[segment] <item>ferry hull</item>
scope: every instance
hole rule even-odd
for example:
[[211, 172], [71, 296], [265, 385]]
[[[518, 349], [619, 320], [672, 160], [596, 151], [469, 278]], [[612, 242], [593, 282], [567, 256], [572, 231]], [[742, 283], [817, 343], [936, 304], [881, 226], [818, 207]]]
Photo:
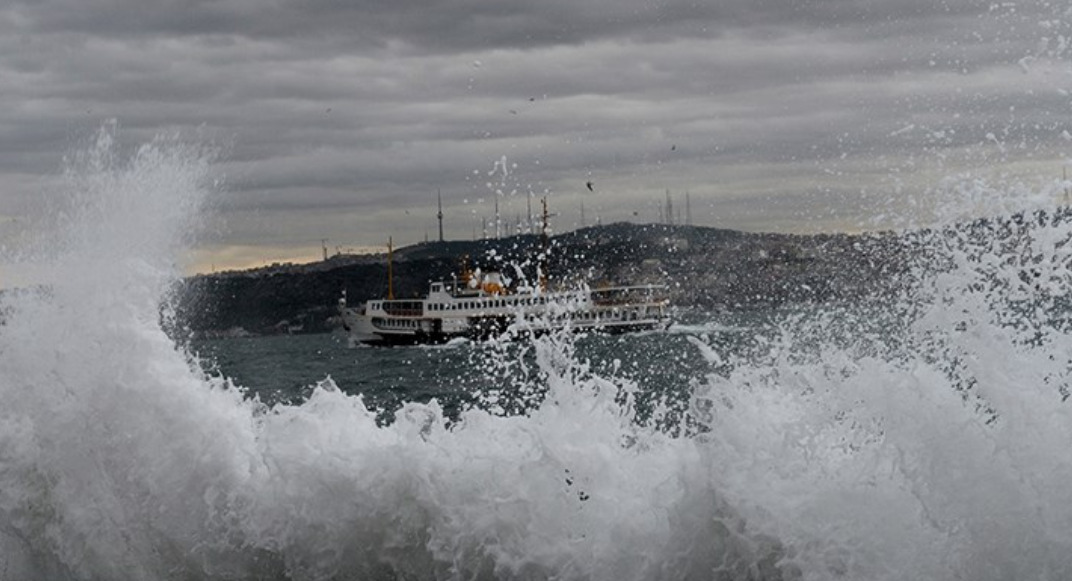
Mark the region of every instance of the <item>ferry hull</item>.
[[[670, 326], [669, 317], [648, 318], [630, 321], [593, 322], [562, 318], [553, 321], [526, 319], [521, 320], [515, 315], [481, 316], [468, 318], [464, 327], [457, 327], [452, 331], [444, 331], [440, 320], [427, 318], [413, 320], [417, 324], [411, 329], [384, 329], [375, 325], [371, 317], [355, 312], [344, 313], [345, 325], [353, 341], [372, 346], [400, 346], [432, 344], [442, 344], [457, 338], [466, 338], [479, 341], [504, 336], [540, 336], [554, 331], [591, 332], [610, 334], [620, 334], [636, 332], [664, 330]], [[512, 325], [514, 333], [510, 333]]]
[[432, 283], [429, 294], [423, 299], [369, 300], [360, 308], [347, 308], [344, 296], [339, 305], [344, 327], [350, 332], [352, 341], [374, 345], [436, 344], [460, 337], [481, 340], [504, 336], [538, 335], [560, 330], [614, 333], [664, 329], [669, 325], [669, 302], [662, 294], [666, 287], [654, 285], [611, 287], [589, 290], [508, 294], [496, 287], [491, 292], [482, 287], [461, 289], [441, 283]]

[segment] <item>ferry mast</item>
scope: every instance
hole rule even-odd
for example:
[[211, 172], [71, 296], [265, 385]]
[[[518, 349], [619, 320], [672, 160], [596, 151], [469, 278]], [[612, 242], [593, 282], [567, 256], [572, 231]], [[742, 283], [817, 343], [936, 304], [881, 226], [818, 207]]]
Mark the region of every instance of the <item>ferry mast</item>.
[[389, 236], [387, 259], [388, 294], [388, 300], [394, 300], [393, 283], [393, 240]]

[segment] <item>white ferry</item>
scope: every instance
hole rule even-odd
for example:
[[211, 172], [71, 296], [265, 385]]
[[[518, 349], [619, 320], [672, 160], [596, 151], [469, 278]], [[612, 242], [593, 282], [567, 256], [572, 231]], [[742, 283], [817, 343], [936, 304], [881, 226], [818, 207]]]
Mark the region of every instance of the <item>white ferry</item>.
[[499, 273], [478, 274], [465, 273], [451, 282], [432, 282], [426, 298], [410, 300], [371, 300], [359, 307], [349, 307], [344, 296], [338, 303], [344, 327], [355, 342], [379, 345], [441, 343], [457, 337], [480, 339], [499, 335], [513, 326], [518, 332], [538, 334], [557, 329], [596, 330], [611, 332], [664, 329], [670, 324], [668, 288], [661, 285], [616, 286], [582, 290], [548, 291], [538, 287], [508, 291]]

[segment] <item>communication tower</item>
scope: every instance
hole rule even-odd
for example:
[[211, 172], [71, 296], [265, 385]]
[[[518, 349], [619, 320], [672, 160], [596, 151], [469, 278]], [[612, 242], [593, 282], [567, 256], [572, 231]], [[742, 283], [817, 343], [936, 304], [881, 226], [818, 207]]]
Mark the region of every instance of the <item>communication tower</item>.
[[439, 231], [439, 242], [444, 242], [443, 225], [443, 216], [441, 196], [441, 191], [437, 188], [438, 211], [437, 215]]

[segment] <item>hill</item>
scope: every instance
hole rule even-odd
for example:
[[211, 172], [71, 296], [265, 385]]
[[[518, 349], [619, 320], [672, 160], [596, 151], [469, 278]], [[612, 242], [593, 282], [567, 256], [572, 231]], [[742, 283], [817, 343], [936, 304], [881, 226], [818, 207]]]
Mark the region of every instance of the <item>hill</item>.
[[[673, 304], [711, 309], [763, 307], [795, 302], [816, 302], [881, 295], [898, 287], [907, 269], [906, 251], [899, 238], [891, 234], [847, 235], [817, 235], [757, 234], [704, 227], [619, 223], [578, 230], [551, 238], [548, 265], [552, 285], [582, 280], [592, 283], [662, 283], [670, 285]], [[247, 333], [326, 332], [338, 324], [335, 318], [338, 298], [345, 292], [351, 304], [387, 295], [387, 259], [386, 255], [341, 256], [305, 265], [275, 265], [265, 268], [191, 277], [181, 282], [173, 299], [178, 324], [195, 335], [206, 336]], [[536, 258], [542, 246], [538, 235], [523, 235], [493, 240], [428, 242], [395, 250], [393, 264], [395, 297], [415, 297], [424, 294], [430, 281], [450, 279], [466, 256], [470, 267], [504, 271], [508, 276], [534, 277]]]

